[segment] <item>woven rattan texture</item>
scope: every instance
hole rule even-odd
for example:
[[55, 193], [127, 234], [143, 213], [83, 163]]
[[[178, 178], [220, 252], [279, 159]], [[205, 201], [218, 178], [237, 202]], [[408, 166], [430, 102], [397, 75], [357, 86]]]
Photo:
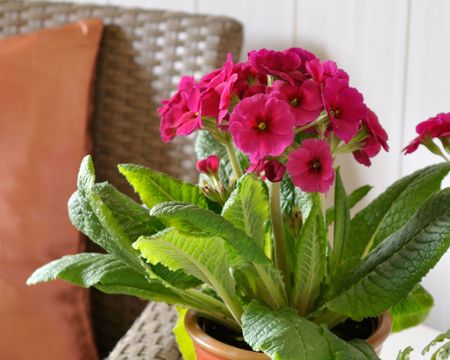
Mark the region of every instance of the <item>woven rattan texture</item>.
[[[12, 0], [0, 0], [0, 37], [26, 33], [43, 28], [60, 25], [85, 18], [102, 18], [105, 25], [96, 71], [96, 79], [93, 91], [93, 113], [92, 126], [94, 147], [93, 153], [98, 179], [110, 181], [122, 191], [129, 193], [130, 189], [116, 170], [116, 164], [128, 162], [145, 165], [187, 180], [194, 180], [194, 160], [192, 139], [180, 139], [170, 144], [162, 144], [159, 135], [159, 122], [156, 112], [160, 100], [174, 91], [181, 75], [190, 74], [197, 77], [221, 65], [229, 51], [238, 59], [242, 39], [242, 26], [234, 20], [227, 18], [160, 11], [103, 6]], [[91, 299], [94, 330], [100, 355], [105, 356], [125, 332], [145, 306], [143, 302], [129, 297], [104, 295], [93, 290]], [[70, 134], [66, 136], [70, 142]]]
[[172, 333], [172, 329], [177, 317], [174, 308], [162, 303], [150, 303], [145, 309], [126, 334], [118, 343], [110, 355], [107, 360], [147, 360], [151, 359], [162, 360], [181, 360], [182, 358], [178, 350], [174, 337]]

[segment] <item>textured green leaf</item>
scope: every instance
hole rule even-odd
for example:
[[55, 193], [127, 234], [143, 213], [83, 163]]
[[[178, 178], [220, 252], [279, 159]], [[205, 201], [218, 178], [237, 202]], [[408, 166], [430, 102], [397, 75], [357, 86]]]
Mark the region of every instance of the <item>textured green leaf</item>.
[[[365, 185], [358, 188], [351, 192], [348, 196], [348, 205], [350, 209], [352, 208], [360, 202], [369, 192], [372, 188], [373, 187], [369, 185]], [[333, 223], [334, 219], [334, 214], [335, 210], [334, 207], [331, 207], [327, 209], [326, 213], [327, 225], [331, 225]]]
[[95, 287], [102, 291], [113, 294], [124, 294], [138, 297], [143, 299], [157, 301], [162, 301], [170, 303], [178, 303], [182, 301], [179, 296], [169, 289], [157, 282], [149, 282], [146, 277], [130, 268], [124, 263], [113, 256], [107, 254], [85, 253], [75, 255], [65, 256], [49, 263], [36, 270], [26, 282], [30, 285], [57, 279], [61, 279], [81, 287]]
[[439, 190], [441, 182], [450, 169], [450, 165], [445, 163], [429, 166], [399, 180], [392, 185], [388, 189], [354, 217], [351, 222], [349, 238], [350, 245], [344, 254], [345, 258], [353, 256], [357, 256], [366, 255], [370, 249], [372, 249], [390, 235], [403, 226], [412, 215], [431, 194]]
[[181, 269], [174, 271], [169, 270], [167, 267], [159, 263], [155, 264], [150, 264], [151, 271], [157, 278], [162, 280], [166, 283], [170, 285], [179, 289], [187, 289], [196, 287], [201, 286], [202, 282], [196, 278], [188, 275]]
[[182, 270], [188, 274], [193, 276], [214, 288], [218, 294], [229, 307], [238, 322], [242, 311], [235, 293], [235, 283], [229, 271], [229, 266], [223, 240], [219, 237], [209, 236], [192, 235], [178, 232], [175, 228], [169, 228], [158, 233], [150, 237], [141, 237], [134, 243], [134, 247], [139, 250], [143, 257], [149, 262], [153, 264], [161, 263], [172, 271]]
[[321, 209], [320, 198], [318, 194], [314, 194], [314, 203], [309, 217], [304, 225], [299, 239], [296, 244], [295, 254], [294, 275], [293, 302], [301, 315], [305, 315], [310, 311], [319, 293], [321, 283], [325, 275], [326, 269], [326, 260], [327, 244], [324, 220], [322, 214]]
[[75, 227], [108, 252], [124, 262], [137, 271], [143, 271], [142, 261], [140, 260], [139, 253], [131, 247], [132, 241], [123, 230], [119, 222], [115, 219], [111, 210], [103, 202], [99, 193], [95, 191], [95, 175], [92, 160], [89, 156], [83, 159], [79, 173], [78, 182], [78, 190], [70, 197], [68, 205], [69, 215], [70, 219]]
[[265, 243], [265, 226], [269, 216], [269, 209], [267, 193], [264, 183], [253, 175], [245, 175], [238, 183], [236, 188], [231, 195], [225, 204], [222, 211], [222, 216], [236, 227], [242, 230], [258, 244], [263, 250]]
[[334, 236], [332, 258], [332, 268], [335, 269], [345, 259], [344, 254], [351, 254], [351, 243], [347, 241], [348, 234], [350, 229], [350, 210], [349, 203], [340, 174], [339, 169], [336, 173], [335, 192], [334, 224]]
[[[265, 255], [262, 249], [242, 230], [235, 227], [228, 221], [219, 215], [207, 210], [194, 205], [184, 203], [172, 202], [157, 204], [151, 211], [151, 214], [161, 219], [165, 220], [169, 219], [182, 220], [184, 225], [188, 223], [192, 229], [197, 229], [199, 234], [204, 233], [210, 236], [217, 236], [222, 238], [242, 255], [249, 260], [257, 263], [266, 264], [271, 262]], [[182, 226], [177, 230], [184, 231], [184, 226]]]
[[225, 240], [225, 248], [230, 258], [230, 264], [234, 266], [242, 265], [241, 259], [252, 262], [259, 277], [260, 276], [268, 290], [268, 294], [273, 297], [274, 301], [279, 305], [285, 304], [286, 298], [285, 291], [280, 273], [274, 267], [270, 259], [266, 257], [263, 250], [242, 230], [235, 227], [228, 221], [219, 215], [191, 204], [170, 202], [156, 205], [151, 211], [151, 214], [171, 224], [181, 232], [186, 232], [186, 226], [189, 226], [189, 232], [213, 237], [219, 237]]
[[359, 343], [355, 346], [340, 339], [334, 335], [327, 329], [298, 316], [294, 309], [284, 308], [275, 311], [253, 301], [245, 310], [242, 319], [243, 334], [246, 342], [256, 351], [262, 351], [275, 360], [328, 360], [332, 359], [365, 360], [379, 359], [369, 346]]
[[[221, 144], [214, 139], [209, 132], [205, 131], [199, 131], [198, 135], [196, 139], [195, 148], [196, 155], [199, 160], [206, 158], [211, 155], [216, 155], [220, 158], [219, 177], [223, 184], [228, 185], [230, 180], [234, 175], [232, 167], [228, 157], [227, 152], [225, 146]], [[235, 150], [242, 169], [246, 170], [249, 166], [249, 162], [247, 156], [238, 150]]]
[[77, 183], [77, 187], [80, 189], [91, 189], [95, 182], [95, 171], [93, 163], [92, 158], [90, 155], [86, 155], [82, 160], [78, 174]]
[[164, 202], [174, 201], [185, 202], [197, 205], [203, 208], [208, 208], [208, 203], [206, 198], [198, 187], [171, 177], [170, 176], [153, 170], [146, 167], [130, 164], [122, 164], [118, 167], [120, 172], [132, 186], [144, 204], [150, 209], [157, 204]]
[[112, 214], [117, 221], [124, 232], [127, 235], [131, 242], [133, 242], [143, 235], [149, 236], [163, 229], [164, 227], [162, 223], [156, 218], [150, 216], [148, 210], [125, 195], [121, 193], [114, 187], [107, 183], [101, 183], [93, 186], [93, 191], [99, 195], [102, 202], [110, 209]]
[[394, 332], [400, 331], [410, 327], [415, 326], [423, 322], [427, 317], [434, 304], [434, 302], [432, 297], [423, 287], [419, 286], [416, 289], [398, 304], [390, 308], [389, 312], [391, 313], [393, 320], [392, 328]]
[[281, 200], [281, 207], [284, 214], [291, 215], [295, 209], [300, 210], [304, 221], [308, 218], [309, 214], [311, 211], [313, 204], [312, 194], [305, 192], [301, 191], [298, 187], [295, 187], [288, 176], [285, 176], [281, 184], [281, 192], [280, 196]]
[[[438, 261], [450, 245], [450, 189], [445, 189], [431, 196], [404, 226], [386, 239], [364, 259], [362, 263], [339, 284], [337, 284], [327, 305], [330, 310], [350, 317], [356, 320], [378, 315], [392, 306], [397, 304], [410, 293], [423, 277]], [[378, 301], [373, 301], [374, 297]]]

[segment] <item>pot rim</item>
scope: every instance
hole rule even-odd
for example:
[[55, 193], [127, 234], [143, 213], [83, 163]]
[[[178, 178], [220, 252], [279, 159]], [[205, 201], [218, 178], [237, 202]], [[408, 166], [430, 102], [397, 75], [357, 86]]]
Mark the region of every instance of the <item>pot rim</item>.
[[255, 360], [266, 360], [270, 359], [266, 354], [241, 349], [224, 343], [210, 336], [199, 326], [197, 314], [192, 311], [188, 311], [185, 317], [185, 326], [188, 333], [194, 341], [196, 343], [209, 352], [217, 356], [221, 356], [225, 359], [246, 360], [250, 359]]
[[[198, 323], [198, 315], [193, 311], [188, 311], [185, 317], [185, 328], [195, 343], [212, 354], [223, 357], [225, 359], [246, 360], [250, 359], [259, 360], [266, 360], [270, 359], [266, 354], [241, 349], [224, 343], [216, 339], [209, 335], [202, 329]], [[378, 324], [376, 329], [370, 337], [364, 340], [370, 345], [371, 345], [376, 352], [380, 351], [383, 344], [391, 332], [392, 320], [391, 316], [388, 312], [384, 312], [379, 318]]]
[[377, 318], [379, 318], [378, 324], [376, 329], [370, 337], [364, 340], [371, 346], [377, 351], [378, 351], [389, 335], [391, 331], [392, 323], [392, 317], [387, 311]]

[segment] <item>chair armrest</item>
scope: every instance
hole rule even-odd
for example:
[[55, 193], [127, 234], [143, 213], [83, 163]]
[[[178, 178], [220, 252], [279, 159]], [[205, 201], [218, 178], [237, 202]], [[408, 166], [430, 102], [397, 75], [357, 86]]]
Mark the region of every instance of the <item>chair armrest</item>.
[[117, 344], [110, 354], [105, 360], [147, 360], [151, 359], [160, 360], [182, 360], [174, 337], [172, 333], [172, 329], [175, 324], [177, 317], [175, 308], [164, 303], [150, 302], [139, 317], [135, 321], [131, 327]]

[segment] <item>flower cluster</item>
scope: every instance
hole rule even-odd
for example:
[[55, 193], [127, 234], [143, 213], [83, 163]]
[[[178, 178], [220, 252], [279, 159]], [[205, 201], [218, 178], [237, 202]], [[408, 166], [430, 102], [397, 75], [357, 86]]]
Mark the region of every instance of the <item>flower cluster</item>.
[[327, 192], [334, 181], [334, 158], [337, 153], [351, 152], [357, 161], [367, 166], [371, 165], [371, 158], [378, 154], [381, 149], [388, 150], [387, 135], [374, 113], [365, 104], [362, 94], [349, 84], [349, 76], [332, 61], [322, 61], [310, 52], [299, 48], [292, 48], [284, 51], [262, 50], [250, 52], [246, 62], [234, 63], [230, 54], [222, 68], [213, 71], [196, 82], [190, 77], [182, 77], [178, 90], [170, 100], [165, 100], [159, 110], [161, 117], [161, 137], [166, 143], [176, 136], [186, 136], [199, 129], [207, 130], [218, 140], [224, 143], [232, 140], [235, 146], [248, 156], [251, 165], [247, 171], [256, 173], [272, 181], [281, 181], [286, 169], [295, 185], [308, 192]]
[[439, 139], [447, 153], [450, 153], [450, 113], [441, 113], [420, 123], [416, 127], [417, 137], [412, 140], [404, 149], [404, 153], [408, 154], [416, 151], [421, 143], [432, 152], [447, 159], [438, 146], [434, 143], [433, 139]]

